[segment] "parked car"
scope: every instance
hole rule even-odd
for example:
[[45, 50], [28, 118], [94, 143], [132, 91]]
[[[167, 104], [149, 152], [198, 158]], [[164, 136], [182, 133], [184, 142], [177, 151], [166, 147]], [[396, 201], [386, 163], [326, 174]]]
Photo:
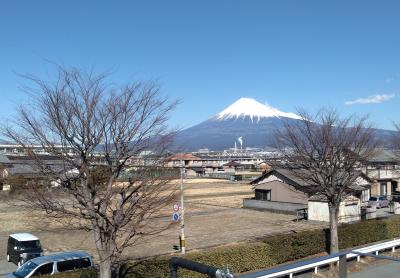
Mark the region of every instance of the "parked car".
[[7, 250], [7, 261], [12, 262], [20, 266], [27, 261], [33, 258], [38, 257], [43, 255], [43, 250], [41, 246], [40, 240], [35, 236], [31, 234], [27, 233], [17, 233], [15, 234], [11, 234], [8, 239]]
[[27, 278], [35, 276], [48, 275], [52, 275], [63, 272], [84, 269], [94, 268], [93, 259], [91, 255], [85, 252], [81, 251], [74, 251], [68, 252], [56, 253], [44, 256], [34, 258], [30, 260], [25, 263], [14, 272], [7, 275], [6, 278]]
[[371, 207], [376, 206], [376, 208], [381, 208], [390, 206], [389, 205], [389, 201], [386, 196], [373, 196], [369, 198], [368, 206]]

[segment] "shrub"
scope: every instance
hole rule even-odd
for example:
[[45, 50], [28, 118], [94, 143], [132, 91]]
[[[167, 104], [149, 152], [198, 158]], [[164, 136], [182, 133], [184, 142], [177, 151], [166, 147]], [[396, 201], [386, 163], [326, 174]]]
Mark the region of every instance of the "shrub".
[[[315, 230], [305, 231], [262, 238], [250, 243], [245, 243], [193, 252], [183, 256], [187, 259], [217, 267], [223, 267], [228, 266], [235, 273], [239, 273], [271, 267], [275, 265], [318, 254], [329, 250], [329, 229], [317, 229]], [[366, 221], [350, 224], [344, 224], [339, 227], [339, 245], [341, 249], [349, 248], [400, 236], [400, 218], [392, 218], [390, 219], [379, 219]], [[151, 277], [158, 278], [169, 277], [169, 257], [162, 258], [131, 263], [122, 267], [125, 271], [122, 276], [144, 278]], [[207, 277], [202, 275], [182, 269], [179, 269], [179, 277], [189, 278], [190, 277]]]
[[269, 256], [273, 257], [277, 263], [282, 263], [320, 253], [326, 251], [326, 234], [324, 230], [313, 230], [309, 231], [305, 231], [297, 233], [285, 234], [263, 239], [263, 241], [270, 246], [273, 251]]
[[389, 238], [387, 232], [386, 225], [386, 221], [382, 220], [371, 220], [352, 224], [347, 224], [340, 226], [338, 231], [339, 235], [339, 248], [342, 249], [348, 248], [356, 246], [363, 245], [368, 243], [380, 241]]
[[84, 270], [74, 271], [70, 271], [54, 274], [56, 275], [43, 275], [42, 278], [98, 278], [99, 276], [95, 269], [86, 269]]

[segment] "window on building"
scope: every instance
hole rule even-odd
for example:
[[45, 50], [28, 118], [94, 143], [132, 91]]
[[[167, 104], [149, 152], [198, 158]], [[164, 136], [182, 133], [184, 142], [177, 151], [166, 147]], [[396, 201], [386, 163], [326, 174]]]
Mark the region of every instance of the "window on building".
[[380, 195], [387, 195], [387, 182], [381, 182], [380, 185]]
[[256, 200], [271, 201], [271, 190], [257, 189], [255, 191], [255, 198]]
[[361, 201], [364, 202], [368, 202], [368, 201], [370, 197], [370, 191], [368, 188], [367, 190], [363, 190], [362, 192], [362, 196]]

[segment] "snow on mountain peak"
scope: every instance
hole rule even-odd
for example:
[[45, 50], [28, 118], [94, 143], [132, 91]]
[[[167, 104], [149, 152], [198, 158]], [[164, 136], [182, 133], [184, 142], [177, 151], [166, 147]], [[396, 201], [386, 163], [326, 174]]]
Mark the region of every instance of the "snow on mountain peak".
[[283, 117], [297, 119], [301, 119], [301, 117], [293, 113], [289, 113], [283, 112], [271, 106], [263, 104], [251, 98], [241, 98], [216, 115], [216, 118], [219, 120], [229, 119], [233, 118], [236, 119], [244, 117], [250, 117], [252, 121], [256, 118], [258, 122], [262, 118], [279, 117]]

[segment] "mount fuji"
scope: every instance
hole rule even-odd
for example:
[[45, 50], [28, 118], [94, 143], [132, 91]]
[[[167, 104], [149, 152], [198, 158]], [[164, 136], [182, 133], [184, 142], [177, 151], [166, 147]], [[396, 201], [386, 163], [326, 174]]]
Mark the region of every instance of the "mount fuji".
[[201, 123], [181, 131], [177, 134], [175, 144], [177, 148], [183, 151], [196, 151], [201, 148], [207, 148], [211, 150], [222, 150], [234, 147], [235, 142], [240, 143], [239, 136], [243, 142], [243, 148], [248, 147], [273, 147], [273, 133], [276, 128], [282, 127], [284, 121], [292, 121], [297, 122], [301, 120], [301, 117], [293, 113], [284, 112], [271, 106], [263, 104], [251, 98], [241, 98], [219, 113], [207, 120]]

